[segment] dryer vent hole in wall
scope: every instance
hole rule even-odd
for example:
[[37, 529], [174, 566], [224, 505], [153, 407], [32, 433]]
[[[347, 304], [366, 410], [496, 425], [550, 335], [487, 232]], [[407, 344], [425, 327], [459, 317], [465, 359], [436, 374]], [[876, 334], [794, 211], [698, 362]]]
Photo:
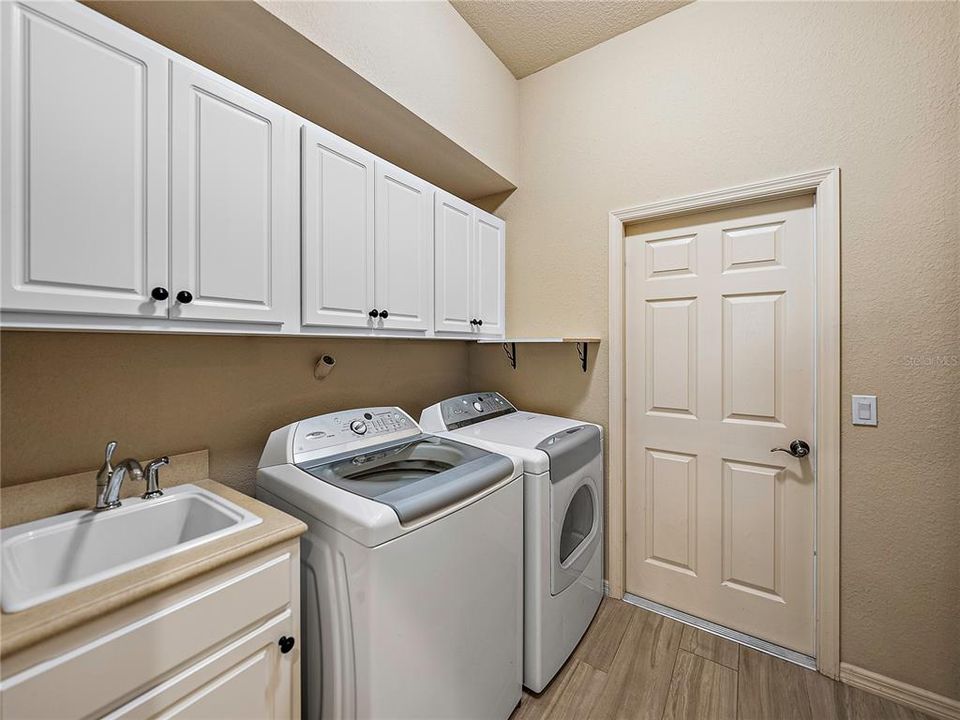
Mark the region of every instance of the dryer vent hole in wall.
[[324, 353], [316, 363], [314, 369], [314, 376], [316, 380], [321, 381], [329, 376], [336, 364], [336, 359], [331, 355]]

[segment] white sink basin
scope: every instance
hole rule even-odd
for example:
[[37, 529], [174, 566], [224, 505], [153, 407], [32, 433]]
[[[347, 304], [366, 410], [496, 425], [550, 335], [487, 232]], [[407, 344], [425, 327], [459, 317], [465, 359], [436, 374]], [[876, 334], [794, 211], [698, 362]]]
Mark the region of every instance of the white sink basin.
[[154, 499], [124, 499], [121, 508], [104, 511], [75, 511], [0, 530], [2, 546], [2, 585], [0, 603], [4, 612], [17, 612], [133, 569], [261, 523], [262, 519], [218, 495], [187, 483], [168, 489], [162, 497]]

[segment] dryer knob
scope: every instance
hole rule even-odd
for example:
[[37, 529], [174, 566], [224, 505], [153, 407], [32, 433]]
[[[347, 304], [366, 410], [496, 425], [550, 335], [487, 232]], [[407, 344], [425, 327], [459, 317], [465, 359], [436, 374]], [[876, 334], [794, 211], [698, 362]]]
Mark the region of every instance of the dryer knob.
[[367, 430], [367, 426], [364, 421], [359, 419], [351, 422], [350, 429], [355, 433], [359, 435], [365, 434]]
[[474, 409], [478, 412], [482, 412], [483, 408], [480, 402], [476, 401], [473, 404]]

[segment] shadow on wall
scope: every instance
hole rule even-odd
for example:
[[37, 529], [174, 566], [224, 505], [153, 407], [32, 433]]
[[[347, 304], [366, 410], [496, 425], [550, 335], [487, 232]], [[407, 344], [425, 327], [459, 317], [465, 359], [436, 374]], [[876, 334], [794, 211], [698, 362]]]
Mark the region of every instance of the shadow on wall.
[[[0, 483], [12, 485], [95, 468], [102, 462], [104, 444], [112, 438], [118, 441], [117, 457], [147, 457], [210, 448], [210, 476], [244, 492], [252, 493], [257, 461], [270, 431], [305, 417], [358, 406], [399, 405], [417, 420], [423, 408], [446, 397], [467, 392], [467, 343], [454, 341], [188, 336], [137, 334], [55, 333], [5, 331], [0, 336]], [[314, 365], [324, 353], [336, 358], [336, 368], [321, 382], [314, 378]]]

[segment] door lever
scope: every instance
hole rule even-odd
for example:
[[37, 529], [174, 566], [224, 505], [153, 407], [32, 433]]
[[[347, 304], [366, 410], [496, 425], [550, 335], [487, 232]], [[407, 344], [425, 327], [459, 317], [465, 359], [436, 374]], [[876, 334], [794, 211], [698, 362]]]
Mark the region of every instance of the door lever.
[[810, 453], [810, 446], [805, 441], [797, 439], [791, 442], [789, 448], [775, 448], [771, 449], [771, 452], [785, 452], [797, 458], [802, 458], [806, 456]]

